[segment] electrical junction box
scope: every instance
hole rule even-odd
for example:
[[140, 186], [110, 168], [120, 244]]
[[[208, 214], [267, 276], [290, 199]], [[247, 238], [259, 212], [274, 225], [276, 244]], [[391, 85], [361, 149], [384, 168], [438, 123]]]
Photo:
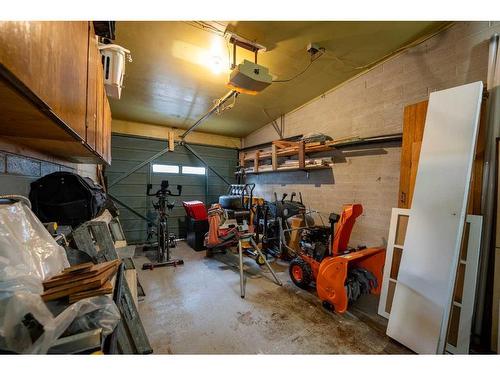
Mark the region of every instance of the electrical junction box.
[[255, 95], [269, 86], [272, 82], [272, 77], [269, 73], [269, 69], [263, 66], [244, 59], [243, 63], [240, 64], [231, 72], [227, 86], [232, 89], [241, 93]]

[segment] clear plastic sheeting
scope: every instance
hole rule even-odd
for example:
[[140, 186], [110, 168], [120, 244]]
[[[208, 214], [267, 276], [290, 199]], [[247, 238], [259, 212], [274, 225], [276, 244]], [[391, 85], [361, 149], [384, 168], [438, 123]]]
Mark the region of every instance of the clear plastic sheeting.
[[[39, 220], [27, 206], [19, 202], [9, 205], [0, 205], [0, 292], [18, 289], [27, 289], [35, 293], [43, 292], [41, 281], [60, 272], [69, 265], [64, 249], [58, 245]], [[35, 287], [37, 279], [39, 284], [39, 288]], [[15, 283], [18, 278], [19, 283]]]
[[112, 332], [120, 318], [120, 313], [112, 299], [107, 296], [101, 296], [83, 299], [68, 307], [56, 316], [47, 308], [40, 295], [43, 291], [43, 280], [56, 274], [69, 266], [65, 250], [55, 242], [43, 225], [27, 206], [19, 202], [8, 205], [0, 205], [0, 349], [19, 353], [44, 354], [67, 329], [69, 334], [79, 331], [103, 327], [103, 336]]
[[103, 337], [109, 334], [114, 330], [120, 319], [120, 312], [110, 297], [106, 296], [99, 296], [81, 300], [71, 305], [55, 317], [51, 313], [39, 296], [28, 292], [18, 292], [0, 301], [0, 335], [2, 339], [0, 343], [2, 349], [25, 354], [45, 354], [60, 336], [70, 327], [68, 334], [79, 332], [99, 327], [103, 329]]

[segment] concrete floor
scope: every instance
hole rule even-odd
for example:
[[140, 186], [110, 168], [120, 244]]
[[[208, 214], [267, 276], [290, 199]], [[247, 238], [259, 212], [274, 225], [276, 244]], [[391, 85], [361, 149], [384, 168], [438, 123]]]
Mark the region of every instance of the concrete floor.
[[309, 291], [300, 290], [290, 280], [286, 263], [271, 263], [285, 286], [280, 287], [274, 283], [268, 270], [259, 268], [252, 259], [245, 257], [246, 281], [246, 299], [240, 298], [237, 256], [232, 254], [219, 254], [210, 259], [205, 257], [205, 252], [195, 252], [181, 241], [173, 251], [173, 257], [179, 257], [185, 260], [184, 266], [159, 268], [152, 271], [140, 269], [143, 263], [149, 261], [142, 253], [134, 259], [138, 272], [138, 276], [146, 294], [143, 301], [139, 303], [139, 311], [155, 354], [261, 354], [290, 354], [409, 353], [409, 351], [385, 335], [386, 320], [376, 314], [376, 299], [371, 296], [364, 296], [346, 313], [342, 315], [325, 311], [313, 290]]

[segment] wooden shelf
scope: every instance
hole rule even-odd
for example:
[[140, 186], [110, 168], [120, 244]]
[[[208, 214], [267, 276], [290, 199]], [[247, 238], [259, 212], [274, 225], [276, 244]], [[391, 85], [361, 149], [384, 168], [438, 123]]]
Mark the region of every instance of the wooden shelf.
[[[354, 137], [346, 137], [321, 143], [317, 142], [306, 143], [302, 140], [296, 141], [282, 140], [274, 141], [266, 146], [269, 148], [255, 148], [240, 150], [239, 159], [240, 166], [244, 168], [246, 163], [253, 162], [253, 171], [245, 172], [249, 174], [266, 173], [275, 172], [299, 170], [327, 169], [332, 167], [325, 165], [318, 165], [307, 167], [307, 161], [306, 156], [311, 154], [331, 151], [337, 149], [348, 147], [381, 143], [388, 142], [401, 141], [402, 135], [399, 133], [366, 138]], [[281, 157], [289, 157], [297, 155], [298, 167], [281, 167], [278, 159]], [[261, 170], [260, 161], [268, 159], [272, 160], [272, 169]]]
[[[277, 141], [273, 141], [271, 145], [271, 150], [256, 150], [250, 153], [240, 152], [240, 165], [244, 167], [246, 162], [251, 161], [254, 163], [252, 172], [246, 172], [255, 174], [257, 173], [276, 172], [296, 170], [309, 170], [330, 168], [330, 166], [324, 164], [320, 165], [316, 164], [307, 166], [308, 160], [306, 160], [306, 155], [312, 153], [326, 151], [333, 149], [332, 141], [326, 142], [322, 144], [320, 142], [306, 143], [303, 141], [288, 141], [281, 140]], [[297, 156], [297, 166], [284, 166], [279, 164], [278, 157]], [[271, 169], [260, 170], [260, 160], [270, 159], [272, 160]]]
[[307, 171], [314, 170], [327, 169], [331, 169], [331, 166], [323, 165], [316, 165], [312, 166], [307, 166], [303, 168], [297, 167], [280, 167], [275, 170], [271, 169], [260, 170], [257, 172], [250, 171], [246, 171], [245, 174], [255, 174], [268, 173], [279, 172], [300, 171]]
[[[319, 144], [315, 143], [311, 144], [304, 144], [304, 153], [307, 154], [323, 152], [333, 150], [336, 144], [340, 143], [340, 141], [328, 141], [323, 144]], [[258, 151], [244, 153], [244, 161], [254, 161], [256, 158], [257, 153], [258, 155], [258, 160], [272, 159], [273, 155], [273, 149], [269, 150], [256, 150]], [[299, 146], [297, 145], [278, 149], [280, 148], [276, 148], [276, 156], [279, 157], [293, 156], [298, 154], [299, 150]], [[292, 142], [297, 144], [300, 142]]]

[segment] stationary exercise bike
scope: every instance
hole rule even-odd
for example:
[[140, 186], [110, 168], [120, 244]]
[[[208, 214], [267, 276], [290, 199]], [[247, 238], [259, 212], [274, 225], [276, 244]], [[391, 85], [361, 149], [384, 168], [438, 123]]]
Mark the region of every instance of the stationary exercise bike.
[[157, 246], [157, 262], [145, 263], [142, 267], [142, 269], [149, 269], [151, 270], [157, 267], [174, 266], [181, 265], [185, 262], [181, 259], [170, 259], [170, 241], [167, 221], [168, 217], [167, 211], [171, 211], [175, 204], [168, 201], [167, 196], [181, 196], [182, 185], [177, 185], [177, 194], [172, 193], [168, 188], [169, 184], [167, 180], [162, 180], [160, 189], [155, 193], [151, 194], [152, 184], [147, 184], [147, 196], [152, 196], [158, 198], [158, 201], [152, 205], [158, 213], [156, 229], [158, 243]]

